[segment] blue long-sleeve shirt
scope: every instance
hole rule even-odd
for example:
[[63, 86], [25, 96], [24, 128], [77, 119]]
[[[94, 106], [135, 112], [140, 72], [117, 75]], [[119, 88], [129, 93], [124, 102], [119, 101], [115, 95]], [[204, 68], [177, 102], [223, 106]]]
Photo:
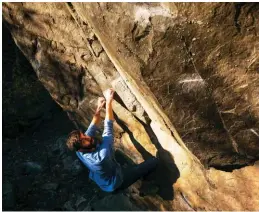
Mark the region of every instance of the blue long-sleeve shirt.
[[[85, 153], [77, 151], [76, 153], [79, 158], [90, 171], [89, 178], [96, 182], [97, 185], [103, 190], [109, 192], [113, 191], [121, 185], [123, 179], [120, 165], [115, 161], [113, 151], [113, 144], [114, 140], [113, 133], [113, 121], [104, 119], [104, 130], [102, 136], [102, 143], [98, 146], [94, 152], [89, 153]], [[94, 137], [97, 129], [97, 125], [91, 124], [90, 125], [85, 133], [85, 134], [89, 136]]]

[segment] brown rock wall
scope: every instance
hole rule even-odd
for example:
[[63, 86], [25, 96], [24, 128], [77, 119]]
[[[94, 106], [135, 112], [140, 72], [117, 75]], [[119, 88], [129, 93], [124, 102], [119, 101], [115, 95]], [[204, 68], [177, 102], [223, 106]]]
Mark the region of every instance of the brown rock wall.
[[[164, 167], [153, 176], [160, 189], [155, 195], [140, 196], [132, 193], [133, 200], [140, 206], [147, 209], [176, 210], [258, 210], [259, 184], [253, 178], [258, 172], [258, 165], [253, 163], [258, 157], [259, 128], [258, 115], [258, 95], [259, 91], [258, 60], [258, 4], [250, 3], [104, 3], [3, 3], [4, 18], [17, 44], [32, 64], [37, 76], [55, 100], [64, 110], [72, 112], [79, 123], [86, 127], [90, 120], [97, 99], [107, 87], [114, 87], [118, 95], [114, 104], [114, 110], [118, 117], [116, 125], [116, 146], [136, 162], [140, 162], [151, 155], [159, 154]], [[203, 165], [233, 170], [235, 166], [239, 168], [248, 164], [252, 165], [229, 172], [224, 172], [211, 168], [206, 170]], [[171, 177], [163, 179], [162, 172]], [[171, 199], [164, 196], [171, 192]]]

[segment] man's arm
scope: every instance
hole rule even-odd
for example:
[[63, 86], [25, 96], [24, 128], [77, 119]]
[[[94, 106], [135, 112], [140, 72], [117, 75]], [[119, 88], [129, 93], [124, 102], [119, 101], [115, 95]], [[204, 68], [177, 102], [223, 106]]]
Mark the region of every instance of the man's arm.
[[111, 88], [107, 90], [104, 93], [104, 94], [106, 101], [106, 114], [105, 119], [107, 120], [111, 120], [113, 121], [114, 119], [112, 107], [112, 103], [114, 94], [114, 90]]
[[112, 103], [114, 94], [114, 90], [112, 88], [105, 91], [104, 94], [106, 101], [106, 112], [104, 124], [104, 128], [103, 137], [106, 136], [106, 137], [109, 136], [111, 141], [112, 139], [113, 141], [113, 125], [114, 117], [112, 107]]
[[103, 97], [99, 97], [98, 100], [98, 105], [93, 117], [92, 121], [91, 122], [92, 125], [96, 125], [97, 127], [99, 125], [101, 121], [100, 112], [103, 107], [105, 104], [105, 98]]
[[107, 103], [106, 101], [106, 114], [105, 119], [108, 120], [112, 120], [113, 122], [114, 118], [112, 107], [112, 101], [108, 101]]
[[101, 120], [101, 115], [100, 117], [101, 110], [105, 104], [105, 99], [103, 97], [99, 97], [98, 99], [98, 103], [96, 104], [98, 104], [94, 114], [94, 116], [92, 120], [91, 124], [98, 126], [100, 124]]
[[109, 89], [103, 92], [106, 100], [106, 113], [104, 123], [104, 127], [103, 136], [102, 134], [103, 140], [101, 146], [100, 153], [99, 151], [100, 157], [100, 158], [104, 158], [109, 156], [112, 152], [112, 145], [114, 140], [113, 133], [113, 123], [114, 119], [112, 107], [112, 103], [113, 99], [114, 91], [113, 89]]
[[98, 100], [98, 105], [93, 117], [93, 118], [86, 132], [84, 133], [87, 134], [89, 136], [94, 137], [96, 131], [99, 124], [100, 124], [101, 120], [100, 112], [103, 107], [105, 104], [105, 98], [103, 97], [99, 97]]

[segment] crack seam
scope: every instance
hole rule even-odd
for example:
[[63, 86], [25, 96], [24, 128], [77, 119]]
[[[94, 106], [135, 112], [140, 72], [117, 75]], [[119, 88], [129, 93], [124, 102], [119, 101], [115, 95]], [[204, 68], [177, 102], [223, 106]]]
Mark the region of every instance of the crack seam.
[[[68, 3], [65, 3], [66, 6], [69, 12], [74, 19], [76, 23], [81, 30], [81, 31], [80, 35], [83, 31], [84, 32], [83, 28], [82, 28], [80, 23], [78, 19], [79, 19], [79, 16], [73, 6], [72, 3], [66, 2]], [[84, 36], [81, 35], [82, 38], [85, 42], [88, 48], [92, 54], [92, 55], [96, 56], [95, 53], [92, 48], [87, 38], [86, 41], [84, 37]]]
[[189, 207], [195, 211], [196, 211], [189, 202], [188, 200], [182, 192], [180, 190], [180, 194], [182, 198]]

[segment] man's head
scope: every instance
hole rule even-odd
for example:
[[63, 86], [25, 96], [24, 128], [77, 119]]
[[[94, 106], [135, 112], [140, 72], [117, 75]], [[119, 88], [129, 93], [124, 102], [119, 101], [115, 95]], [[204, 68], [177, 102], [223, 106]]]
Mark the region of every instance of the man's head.
[[69, 135], [66, 143], [68, 147], [71, 151], [92, 152], [95, 151], [97, 144], [93, 138], [85, 134], [78, 130], [73, 130]]

